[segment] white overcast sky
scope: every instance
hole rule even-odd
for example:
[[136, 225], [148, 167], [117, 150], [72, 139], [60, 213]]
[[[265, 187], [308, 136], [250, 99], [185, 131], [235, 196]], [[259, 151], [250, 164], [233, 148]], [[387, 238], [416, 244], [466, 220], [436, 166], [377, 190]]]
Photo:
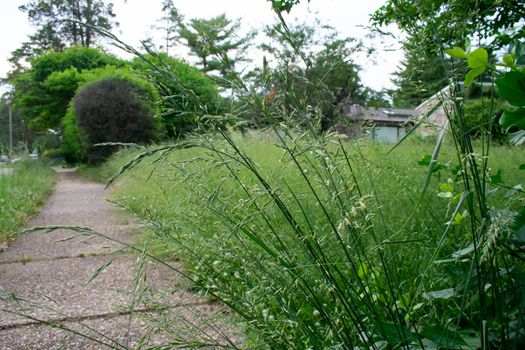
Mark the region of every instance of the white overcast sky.
[[[380, 49], [372, 58], [367, 58], [364, 54], [354, 59], [362, 67], [361, 78], [363, 84], [377, 90], [393, 87], [391, 80], [391, 73], [396, 71], [402, 56], [397, 44], [391, 39], [384, 43], [379, 39], [370, 40], [365, 37], [369, 31], [363, 28], [369, 24], [369, 15], [383, 4], [384, 0], [351, 1], [347, 0], [313, 0], [308, 4], [306, 0], [293, 9], [291, 14], [285, 17], [288, 21], [311, 19], [316, 16], [324, 23], [332, 25], [343, 35], [360, 38]], [[244, 29], [261, 28], [265, 25], [274, 23], [276, 19], [267, 0], [173, 0], [174, 4], [186, 18], [208, 18], [224, 13], [229, 19], [241, 18]], [[112, 0], [119, 25], [113, 32], [124, 41], [135, 46], [139, 46], [139, 41], [149, 36], [155, 37], [160, 35], [151, 28], [161, 16], [161, 0]], [[10, 68], [7, 60], [10, 55], [35, 29], [29, 23], [26, 15], [18, 10], [19, 6], [29, 2], [26, 0], [0, 0], [0, 76], [4, 77]], [[114, 54], [125, 57], [123, 53], [113, 49]], [[182, 51], [180, 55], [191, 61], [191, 57], [186, 57]]]

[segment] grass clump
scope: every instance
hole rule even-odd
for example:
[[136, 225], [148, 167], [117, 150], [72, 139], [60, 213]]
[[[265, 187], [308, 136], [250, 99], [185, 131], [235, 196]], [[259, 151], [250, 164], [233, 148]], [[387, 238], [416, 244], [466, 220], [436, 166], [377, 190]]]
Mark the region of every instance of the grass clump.
[[8, 240], [22, 228], [27, 222], [30, 217], [36, 213], [38, 209], [44, 202], [47, 197], [51, 194], [56, 178], [55, 174], [46, 163], [40, 161], [24, 160], [8, 166], [14, 170], [11, 175], [0, 175], [0, 242]]
[[[469, 197], [461, 191], [461, 181], [453, 141], [445, 141], [433, 171], [429, 173], [424, 159], [433, 152], [434, 144], [423, 140], [408, 140], [387, 156], [388, 147], [362, 141], [351, 143], [335, 137], [317, 138], [283, 129], [273, 136], [255, 132], [245, 136], [226, 133], [196, 137], [175, 145], [146, 150], [147, 159], [139, 151], [123, 152], [98, 171], [107, 174], [117, 170], [133, 157], [134, 165], [115, 185], [113, 198], [145, 221], [154, 233], [149, 244], [158, 255], [182, 257], [193, 285], [204, 294], [222, 301], [244, 319], [250, 345], [277, 348], [389, 348], [478, 348], [483, 335], [476, 326], [479, 320], [476, 292], [465, 287], [465, 276], [471, 268], [471, 220], [464, 206]], [[521, 148], [494, 147], [488, 163], [494, 175], [500, 168], [510, 187], [521, 178], [520, 169], [504, 159], [524, 160]], [[523, 195], [501, 186], [489, 185], [493, 195], [488, 199], [493, 209], [519, 210], [523, 205]], [[493, 259], [489, 252], [503, 249], [502, 238], [509, 221], [502, 217], [495, 222], [493, 239], [486, 242], [486, 259]], [[523, 273], [523, 265], [509, 256], [505, 262], [514, 266], [515, 272]], [[506, 294], [513, 309], [520, 299]], [[511, 320], [523, 322], [516, 313]]]

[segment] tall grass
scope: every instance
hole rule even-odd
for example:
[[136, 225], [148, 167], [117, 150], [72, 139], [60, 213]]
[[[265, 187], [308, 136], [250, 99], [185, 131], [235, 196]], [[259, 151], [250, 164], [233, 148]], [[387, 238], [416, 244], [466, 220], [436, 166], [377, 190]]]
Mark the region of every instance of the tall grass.
[[51, 192], [55, 183], [56, 175], [45, 162], [25, 160], [8, 166], [14, 171], [9, 175], [0, 175], [0, 242], [5, 241], [13, 237], [27, 222], [30, 217], [35, 214], [40, 206]]
[[[193, 283], [203, 292], [226, 303], [242, 317], [256, 347], [301, 348], [352, 347], [381, 348], [388, 345], [402, 348], [434, 346], [451, 341], [449, 348], [475, 348], [481, 335], [472, 324], [458, 332], [451, 332], [448, 327], [457, 314], [462, 295], [455, 288], [466, 264], [454, 260], [454, 254], [469, 245], [468, 222], [454, 223], [454, 219], [460, 211], [437, 194], [453, 175], [455, 163], [453, 145], [447, 141], [440, 163], [453, 165], [432, 175], [429, 189], [415, 216], [413, 207], [419, 200], [427, 169], [417, 164], [434, 146], [424, 141], [409, 141], [389, 156], [385, 156], [387, 148], [376, 144], [342, 142], [336, 138], [321, 144], [306, 136], [281, 130], [281, 137], [255, 133], [248, 136], [222, 134], [191, 139], [182, 146], [162, 147], [163, 154], [153, 154], [153, 164], [137, 166], [118, 182], [114, 195], [117, 201], [145, 220], [155, 233], [154, 246], [165, 254], [175, 254], [182, 257], [192, 275]], [[522, 157], [522, 150], [503, 148], [494, 149], [497, 154], [511, 153], [515, 157]], [[504, 173], [519, 178], [519, 170], [505, 161]], [[127, 156], [123, 154], [106, 167], [113, 172]], [[506, 204], [500, 197], [498, 205]]]
[[[318, 132], [321, 116], [300, 96], [276, 96], [269, 105], [255, 89], [251, 90], [238, 79], [239, 88], [244, 89], [237, 107], [243, 116], [251, 112], [267, 120], [272, 137], [259, 133], [244, 137], [219, 126], [214, 134], [190, 137], [176, 144], [163, 146], [136, 153], [109, 181], [117, 186], [118, 201], [148, 224], [155, 235], [155, 248], [181, 257], [187, 266], [187, 277], [196, 289], [230, 307], [246, 329], [247, 347], [310, 349], [519, 349], [525, 347], [525, 274], [523, 240], [516, 228], [524, 202], [519, 165], [523, 163], [523, 148], [494, 147], [488, 132], [481, 129], [479, 141], [471, 138], [463, 112], [461, 91], [455, 87], [441, 97], [450, 125], [449, 131], [442, 131], [434, 144], [408, 139], [391, 152], [380, 146], [364, 142], [348, 143], [337, 135]], [[322, 84], [304, 81], [319, 89]], [[456, 77], [450, 76], [453, 86]]]

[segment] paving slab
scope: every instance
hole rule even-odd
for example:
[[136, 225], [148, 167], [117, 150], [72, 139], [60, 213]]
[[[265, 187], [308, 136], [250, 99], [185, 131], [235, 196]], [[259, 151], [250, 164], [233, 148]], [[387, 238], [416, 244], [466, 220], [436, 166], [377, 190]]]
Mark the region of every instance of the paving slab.
[[[13, 294], [24, 300], [19, 303], [0, 301], [0, 308], [45, 320], [61, 319], [65, 317], [73, 318], [88, 317], [105, 314], [116, 314], [130, 310], [139, 293], [148, 292], [148, 297], [152, 295], [157, 297], [157, 302], [172, 305], [201, 303], [205, 302], [194, 294], [180, 288], [183, 283], [181, 278], [165, 267], [147, 262], [141, 272], [137, 271], [135, 261], [127, 256], [92, 256], [83, 258], [55, 259], [47, 261], [8, 264], [0, 265], [1, 286], [3, 290]], [[0, 314], [0, 328], [10, 325], [27, 323], [27, 318], [11, 313]], [[138, 302], [134, 307], [143, 308], [148, 306]], [[136, 291], [137, 278], [140, 278], [140, 289]]]
[[[142, 340], [145, 344], [162, 344], [177, 338], [184, 328], [176, 326], [177, 322], [197, 326], [185, 331], [185, 336], [194, 339], [212, 336], [208, 340], [219, 339], [223, 330], [219, 327], [209, 327], [207, 322], [218, 308], [184, 287], [185, 281], [177, 273], [165, 266], [148, 261], [138, 262], [137, 257], [126, 252], [126, 245], [119, 244], [97, 236], [86, 236], [67, 229], [59, 229], [51, 232], [33, 232], [20, 235], [16, 241], [10, 243], [8, 250], [0, 252], [0, 349], [75, 349], [128, 348], [137, 347]], [[88, 227], [109, 237], [131, 245], [143, 226], [106, 201], [103, 185], [83, 180], [71, 169], [58, 169], [59, 179], [54, 192], [37, 216], [33, 218], [28, 226], [60, 226], [67, 225]], [[63, 326], [90, 336], [86, 338], [65, 330]], [[235, 327], [221, 323], [231, 333]], [[49, 327], [49, 323], [62, 325], [58, 328]], [[177, 262], [172, 262], [175, 269], [181, 268]], [[209, 348], [215, 348], [211, 341]]]
[[[16, 241], [9, 243], [9, 249], [0, 253], [0, 264], [20, 260], [38, 260], [54, 258], [74, 257], [83, 256], [108, 254], [116, 251], [120, 251], [127, 248], [125, 245], [119, 244], [97, 235], [84, 235], [71, 230], [60, 229], [50, 232], [41, 231], [22, 234]], [[131, 244], [141, 228], [136, 225], [89, 225], [88, 221], [79, 226], [90, 228], [95, 231], [124, 243]], [[56, 222], [52, 225], [58, 225]]]
[[[233, 325], [225, 325], [226, 320], [218, 318], [210, 319], [208, 315], [215, 315], [220, 314], [218, 307], [210, 305], [173, 308], [169, 312], [169, 316], [158, 316], [158, 314], [139, 312], [133, 314], [104, 318], [88, 319], [72, 322], [62, 322], [56, 325], [64, 328], [50, 328], [49, 326], [32, 324], [2, 331], [1, 336], [3, 341], [2, 350], [33, 349], [95, 349], [108, 348], [123, 349], [136, 348], [140, 345], [146, 348], [155, 346], [159, 347], [172, 348], [179, 342], [188, 341], [200, 342], [209, 345], [205, 348], [223, 348], [232, 340], [237, 346], [241, 345], [238, 328]], [[71, 329], [84, 335], [80, 336], [71, 332]], [[195, 328], [199, 328], [199, 335], [195, 335]], [[151, 323], [153, 318], [156, 323]]]

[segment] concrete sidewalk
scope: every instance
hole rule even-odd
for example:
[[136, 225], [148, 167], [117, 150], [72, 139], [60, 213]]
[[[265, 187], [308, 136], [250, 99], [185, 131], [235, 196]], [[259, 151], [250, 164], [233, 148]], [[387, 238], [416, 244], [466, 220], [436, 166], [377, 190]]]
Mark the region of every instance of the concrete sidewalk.
[[[222, 331], [236, 339], [231, 328], [213, 319], [215, 314], [221, 314], [218, 306], [208, 304], [201, 298], [185, 289], [183, 280], [169, 268], [149, 262], [137, 265], [137, 257], [126, 252], [125, 246], [97, 236], [81, 236], [69, 230], [58, 230], [51, 232], [35, 232], [21, 235], [18, 239], [10, 244], [10, 248], [0, 254], [0, 349], [46, 349], [59, 348], [66, 349], [133, 348], [139, 344], [156, 345], [167, 344], [172, 336], [171, 332], [182, 332], [186, 336], [213, 344], [214, 339], [223, 344]], [[38, 215], [30, 222], [29, 227], [38, 226], [67, 225], [88, 227], [121, 242], [133, 243], [133, 238], [141, 228], [139, 224], [106, 202], [103, 185], [82, 180], [73, 170], [59, 169], [59, 180], [54, 193]], [[180, 325], [174, 324], [173, 320], [179, 320]]]

